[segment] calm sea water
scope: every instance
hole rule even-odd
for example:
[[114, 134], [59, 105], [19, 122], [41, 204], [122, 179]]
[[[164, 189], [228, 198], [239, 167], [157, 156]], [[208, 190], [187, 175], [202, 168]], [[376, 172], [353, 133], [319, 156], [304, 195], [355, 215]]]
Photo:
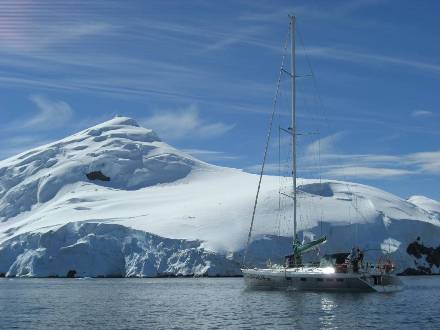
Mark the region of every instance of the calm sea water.
[[324, 293], [269, 291], [246, 291], [242, 278], [158, 279], [0, 279], [0, 329], [70, 329], [74, 328], [101, 329], [167, 329], [171, 328], [194, 329], [202, 328], [219, 329], [227, 328], [234, 329], [320, 329], [440, 329], [440, 276], [434, 277], [405, 277], [406, 290], [395, 294], [357, 293]]

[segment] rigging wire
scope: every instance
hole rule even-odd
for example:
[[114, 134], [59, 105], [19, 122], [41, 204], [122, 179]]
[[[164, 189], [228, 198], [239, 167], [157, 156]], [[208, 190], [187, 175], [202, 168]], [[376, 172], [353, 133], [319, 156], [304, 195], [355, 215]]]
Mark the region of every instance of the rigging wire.
[[[273, 102], [273, 110], [271, 116], [267, 135], [265, 148], [261, 170], [259, 178], [258, 186], [254, 204], [251, 222], [247, 240], [245, 252], [243, 258], [242, 265], [244, 268], [249, 246], [254, 222], [255, 218], [257, 204], [261, 186], [262, 179], [268, 152], [270, 139], [272, 133], [273, 123], [277, 107], [277, 102], [280, 89], [281, 81], [283, 75], [284, 65], [284, 61], [285, 61], [288, 42], [288, 37], [287, 37], [284, 45], [280, 71], [277, 83], [276, 91]], [[289, 32], [290, 30], [290, 24], [289, 26]]]
[[279, 183], [278, 194], [278, 209], [280, 212], [281, 208], [281, 129], [279, 125], [278, 130], [278, 179]]
[[278, 215], [277, 232], [277, 236], [280, 237], [281, 235], [281, 184], [282, 181], [281, 176], [281, 129], [279, 125], [278, 134], [278, 182], [279, 180], [278, 189]]
[[[326, 108], [322, 99], [318, 86], [315, 73], [312, 67], [310, 57], [305, 47], [305, 43], [304, 43], [302, 35], [299, 29], [297, 29], [301, 45], [303, 49], [309, 70], [310, 70], [314, 88], [316, 92], [316, 96], [320, 107], [322, 111], [323, 118], [326, 124], [328, 129], [330, 129], [330, 125], [328, 117], [326, 115]], [[351, 198], [351, 204], [353, 208], [360, 217], [366, 222], [368, 221], [363, 214], [359, 209], [358, 206], [353, 203], [353, 198]], [[356, 196], [351, 189], [350, 185], [348, 183], [346, 177], [344, 179], [347, 189], [352, 196]], [[338, 161], [342, 164], [340, 156], [338, 157]]]

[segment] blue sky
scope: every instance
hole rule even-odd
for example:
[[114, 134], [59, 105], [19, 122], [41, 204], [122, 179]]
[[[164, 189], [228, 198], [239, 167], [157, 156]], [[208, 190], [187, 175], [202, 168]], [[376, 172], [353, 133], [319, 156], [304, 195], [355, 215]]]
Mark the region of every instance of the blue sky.
[[[298, 130], [314, 134], [300, 136], [300, 176], [342, 179], [374, 185], [403, 197], [419, 194], [440, 200], [440, 97], [438, 91], [440, 80], [440, 45], [438, 41], [440, 1], [361, 0], [347, 1], [63, 1], [3, 0], [0, 5], [0, 159], [65, 136], [111, 118], [116, 114], [130, 116], [158, 132], [162, 139], [208, 162], [255, 171], [261, 162], [266, 132], [288, 27], [288, 12], [298, 16], [298, 74], [310, 74], [307, 58], [311, 61], [316, 83], [309, 77], [298, 79]], [[288, 79], [284, 76], [269, 159], [268, 171], [277, 172], [278, 146], [278, 125], [288, 127]], [[282, 149], [288, 148], [286, 137], [281, 136]], [[281, 163], [289, 160], [282, 155]]]

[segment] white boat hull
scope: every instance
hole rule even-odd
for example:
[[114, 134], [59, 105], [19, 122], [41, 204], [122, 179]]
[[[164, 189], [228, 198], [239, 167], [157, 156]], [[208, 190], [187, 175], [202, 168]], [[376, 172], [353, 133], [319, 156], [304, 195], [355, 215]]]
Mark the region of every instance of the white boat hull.
[[250, 269], [242, 269], [243, 275], [246, 283], [248, 287], [260, 289], [279, 289], [294, 290], [317, 291], [352, 292], [395, 292], [403, 289], [403, 284], [397, 276], [390, 274], [350, 273], [326, 273], [324, 268], [306, 267], [300, 267], [296, 268]]

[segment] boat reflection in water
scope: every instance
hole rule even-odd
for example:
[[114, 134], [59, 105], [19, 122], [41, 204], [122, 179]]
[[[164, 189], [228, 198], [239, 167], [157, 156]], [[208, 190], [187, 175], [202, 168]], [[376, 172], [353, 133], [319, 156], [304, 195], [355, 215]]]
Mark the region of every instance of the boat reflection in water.
[[330, 328], [334, 326], [334, 322], [336, 317], [334, 312], [337, 307], [337, 306], [336, 302], [329, 297], [322, 297], [321, 300], [321, 310], [324, 312], [324, 316], [321, 316], [319, 319], [323, 328]]

